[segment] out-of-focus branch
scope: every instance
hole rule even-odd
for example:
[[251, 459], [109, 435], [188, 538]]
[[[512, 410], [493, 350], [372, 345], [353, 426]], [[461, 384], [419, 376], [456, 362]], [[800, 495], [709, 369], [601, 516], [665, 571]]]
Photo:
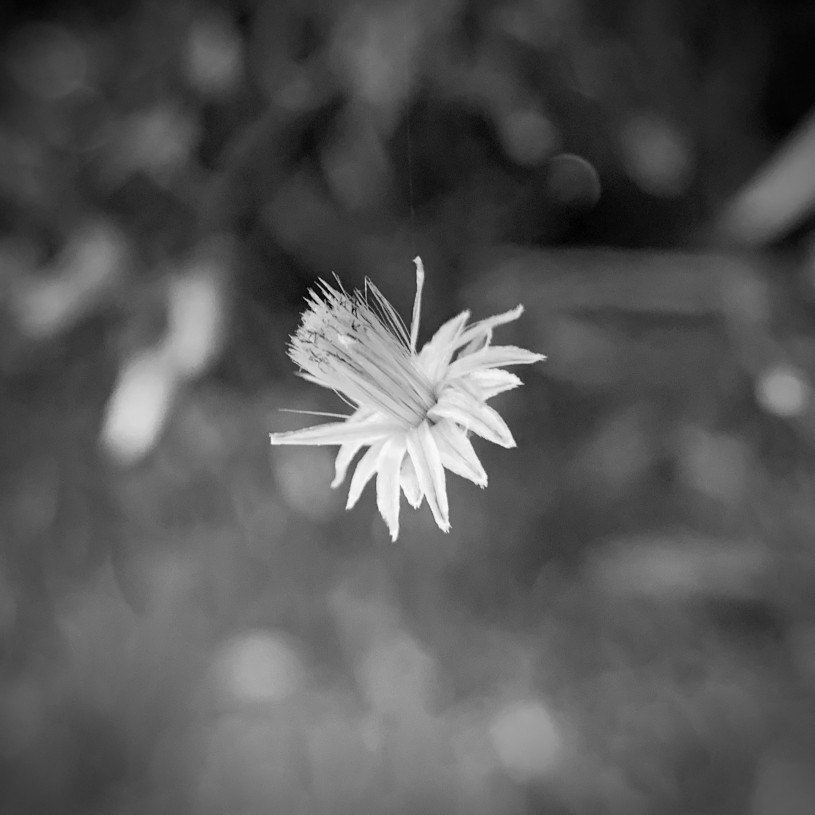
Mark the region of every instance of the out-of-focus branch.
[[729, 241], [748, 246], [765, 245], [779, 238], [799, 225], [815, 208], [815, 111], [797, 129], [764, 167], [737, 193], [725, 210], [719, 224], [719, 233]]

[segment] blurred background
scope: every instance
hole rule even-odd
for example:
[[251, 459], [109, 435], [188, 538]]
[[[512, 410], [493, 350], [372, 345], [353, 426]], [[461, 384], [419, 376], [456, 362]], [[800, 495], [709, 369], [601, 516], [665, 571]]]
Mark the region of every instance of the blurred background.
[[[475, 813], [804, 815], [815, 807], [815, 406], [815, 117], [815, 9], [806, 0], [650, 0], [311, 0], [6, 2], [0, 10], [0, 807], [2, 813]], [[491, 479], [486, 492], [450, 475], [452, 534], [440, 535], [428, 511], [403, 509], [403, 534], [391, 545], [371, 491], [347, 514], [342, 491], [331, 491], [332, 448], [269, 448], [267, 433], [307, 423], [279, 409], [339, 410], [336, 398], [296, 378], [285, 349], [309, 284], [335, 271], [350, 289], [370, 275], [403, 315], [410, 315], [416, 253], [428, 269], [422, 336], [465, 306], [478, 318], [524, 302], [528, 312], [499, 339], [549, 354], [549, 362], [521, 370], [526, 387], [495, 399], [520, 445], [513, 451], [477, 444]]]

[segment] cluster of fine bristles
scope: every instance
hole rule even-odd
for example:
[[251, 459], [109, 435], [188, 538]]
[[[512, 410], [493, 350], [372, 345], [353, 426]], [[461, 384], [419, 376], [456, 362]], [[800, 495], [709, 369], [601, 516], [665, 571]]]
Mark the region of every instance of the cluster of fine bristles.
[[309, 307], [303, 314], [300, 326], [291, 340], [289, 351], [292, 360], [321, 384], [342, 393], [356, 405], [372, 404], [385, 414], [397, 417], [410, 426], [421, 422], [435, 401], [432, 383], [413, 362], [410, 340], [402, 320], [378, 289], [368, 280], [364, 292], [355, 291], [350, 295], [321, 281], [317, 290], [311, 290], [308, 300]]
[[367, 280], [363, 291], [346, 292], [338, 282], [336, 288], [323, 281], [309, 293], [308, 306], [290, 343], [289, 354], [307, 380], [337, 392], [354, 410], [342, 420], [286, 433], [270, 433], [271, 444], [339, 445], [332, 488], [341, 485], [352, 461], [364, 446], [368, 448], [354, 469], [346, 508], [353, 507], [370, 478], [377, 475], [377, 504], [394, 540], [398, 537], [400, 490], [416, 509], [426, 498], [438, 526], [447, 533], [450, 527], [444, 468], [485, 487], [488, 479], [468, 437], [471, 432], [506, 448], [516, 445], [502, 418], [486, 402], [495, 395], [523, 384], [517, 376], [500, 369], [506, 365], [531, 364], [546, 357], [514, 346], [491, 346], [492, 328], [519, 318], [522, 307], [467, 325], [467, 310], [443, 324], [420, 351], [416, 351], [424, 276], [421, 259], [415, 258], [417, 285], [410, 330], [376, 286]]

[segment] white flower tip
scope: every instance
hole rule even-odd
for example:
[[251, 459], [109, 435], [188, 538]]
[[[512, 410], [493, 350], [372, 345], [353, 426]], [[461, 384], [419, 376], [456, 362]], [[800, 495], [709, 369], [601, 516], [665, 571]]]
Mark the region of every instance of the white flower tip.
[[422, 260], [417, 254], [413, 261], [416, 267], [417, 286], [420, 290], [424, 281], [425, 273]]
[[422, 295], [425, 276], [423, 264], [421, 259], [418, 255], [413, 259], [416, 266], [416, 292], [412, 314], [410, 336], [410, 343], [411, 351], [415, 353], [418, 337]]

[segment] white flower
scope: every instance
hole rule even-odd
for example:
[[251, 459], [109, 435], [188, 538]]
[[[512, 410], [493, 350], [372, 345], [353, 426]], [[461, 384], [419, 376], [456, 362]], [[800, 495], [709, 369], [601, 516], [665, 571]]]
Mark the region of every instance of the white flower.
[[490, 346], [493, 328], [521, 317], [522, 307], [467, 325], [470, 314], [467, 310], [443, 324], [420, 351], [416, 351], [424, 273], [420, 257], [415, 258], [417, 285], [410, 330], [372, 282], [366, 280], [364, 291], [347, 292], [323, 282], [309, 294], [308, 306], [290, 343], [289, 354], [307, 380], [337, 392], [355, 411], [341, 420], [290, 432], [270, 434], [271, 444], [339, 445], [332, 488], [340, 486], [352, 461], [363, 447], [369, 447], [357, 463], [350, 485], [346, 509], [353, 508], [369, 480], [376, 474], [377, 505], [394, 541], [399, 533], [400, 488], [415, 509], [426, 497], [436, 523], [446, 533], [450, 528], [445, 468], [485, 488], [488, 479], [468, 437], [469, 432], [507, 448], [516, 446], [509, 429], [497, 412], [485, 403], [495, 395], [523, 384], [519, 378], [500, 367], [538, 362], [546, 357], [515, 346]]

